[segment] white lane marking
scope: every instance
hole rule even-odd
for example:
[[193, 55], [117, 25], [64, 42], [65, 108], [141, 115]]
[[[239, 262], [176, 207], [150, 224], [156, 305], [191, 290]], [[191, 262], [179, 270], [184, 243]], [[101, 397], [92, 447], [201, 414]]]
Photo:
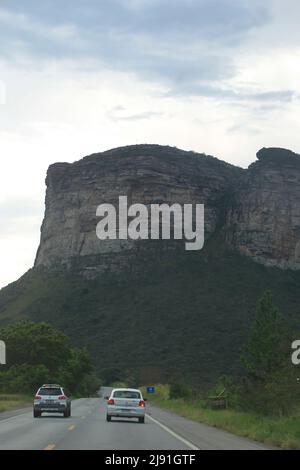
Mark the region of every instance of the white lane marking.
[[201, 450], [197, 447], [192, 443], [181, 436], [179, 435], [171, 429], [152, 417], [148, 414], [146, 414], [147, 417], [160, 427], [178, 440], [182, 442], [188, 447], [193, 450]]

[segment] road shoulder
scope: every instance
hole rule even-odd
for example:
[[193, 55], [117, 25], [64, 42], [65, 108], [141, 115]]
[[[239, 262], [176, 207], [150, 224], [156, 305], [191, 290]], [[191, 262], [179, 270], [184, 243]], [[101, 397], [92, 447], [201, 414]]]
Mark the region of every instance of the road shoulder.
[[32, 410], [32, 405], [29, 405], [19, 408], [12, 409], [8, 411], [6, 411], [0, 412], [0, 421], [15, 417], [16, 416], [23, 415], [21, 414], [27, 413]]
[[261, 443], [244, 438], [223, 430], [212, 427], [208, 425], [196, 422], [188, 419], [169, 411], [165, 410], [149, 403], [147, 413], [164, 425], [168, 427], [179, 435], [187, 439], [196, 446], [199, 450], [266, 450], [275, 449]]

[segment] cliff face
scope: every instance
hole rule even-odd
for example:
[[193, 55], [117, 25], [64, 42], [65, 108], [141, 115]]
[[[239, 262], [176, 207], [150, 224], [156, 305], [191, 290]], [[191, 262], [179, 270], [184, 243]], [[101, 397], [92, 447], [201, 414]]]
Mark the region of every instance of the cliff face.
[[220, 228], [228, 245], [259, 262], [284, 268], [300, 269], [300, 156], [283, 149], [262, 149], [257, 155], [258, 161], [245, 170], [227, 164], [212, 157], [156, 145], [138, 145], [116, 149], [106, 152], [92, 155], [72, 164], [62, 163], [51, 165], [47, 175], [46, 211], [41, 231], [41, 241], [34, 266], [63, 264], [69, 267], [78, 266], [85, 275], [93, 276], [109, 267], [118, 270], [137, 252], [136, 248], [141, 247], [141, 241], [123, 240], [112, 240], [100, 241], [96, 235], [96, 226], [99, 219], [95, 216], [98, 204], [111, 203], [117, 206], [119, 195], [128, 195], [128, 204], [139, 203], [147, 204], [156, 203], [203, 203], [205, 207], [205, 218], [206, 240]]
[[228, 211], [227, 222], [225, 231], [227, 242], [242, 253], [263, 264], [283, 268], [300, 269], [300, 156], [284, 149], [270, 148], [260, 150], [257, 154], [258, 161], [252, 164], [247, 171], [241, 176], [240, 181], [234, 192], [233, 199]]
[[234, 167], [212, 157], [179, 150], [175, 148], [152, 145], [140, 145], [127, 147], [89, 156], [73, 164], [61, 163], [51, 165], [48, 171], [46, 182], [47, 186], [45, 216], [41, 231], [41, 241], [34, 266], [62, 264], [69, 266], [79, 265], [85, 274], [92, 276], [108, 267], [118, 269], [127, 260], [129, 255], [142, 242], [129, 240], [110, 240], [100, 241], [96, 235], [96, 226], [100, 219], [96, 217], [96, 209], [99, 204], [110, 203], [117, 207], [119, 196], [127, 195], [129, 205], [136, 203], [150, 204], [155, 203], [205, 203], [205, 228], [208, 236], [213, 233], [223, 217], [224, 211], [223, 199], [236, 183], [243, 170]]

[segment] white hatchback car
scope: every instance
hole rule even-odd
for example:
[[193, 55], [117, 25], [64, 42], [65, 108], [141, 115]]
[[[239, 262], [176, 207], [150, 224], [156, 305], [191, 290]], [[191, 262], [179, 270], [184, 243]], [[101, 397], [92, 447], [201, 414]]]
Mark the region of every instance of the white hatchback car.
[[112, 417], [131, 418], [137, 418], [140, 423], [145, 423], [145, 400], [142, 395], [141, 391], [137, 389], [125, 388], [119, 388], [117, 389], [113, 389], [109, 397], [104, 397], [108, 400], [107, 403], [107, 409], [106, 420], [110, 422]]

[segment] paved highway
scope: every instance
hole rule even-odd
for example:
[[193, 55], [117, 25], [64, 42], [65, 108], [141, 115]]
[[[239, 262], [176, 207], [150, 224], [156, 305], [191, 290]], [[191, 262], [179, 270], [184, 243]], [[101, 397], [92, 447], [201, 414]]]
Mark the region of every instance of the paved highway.
[[[237, 437], [231, 434], [205, 425], [199, 424], [147, 404], [146, 424], [140, 424], [134, 421], [121, 420], [114, 420], [110, 423], [106, 422], [105, 415], [105, 402], [103, 398], [76, 399], [72, 403], [72, 417], [67, 419], [57, 415], [45, 415], [37, 419], [32, 418], [32, 408], [5, 413], [0, 413], [0, 449], [67, 450], [101, 450], [203, 450], [214, 449], [259, 450], [268, 449], [264, 445]], [[107, 389], [101, 394], [108, 394]]]

